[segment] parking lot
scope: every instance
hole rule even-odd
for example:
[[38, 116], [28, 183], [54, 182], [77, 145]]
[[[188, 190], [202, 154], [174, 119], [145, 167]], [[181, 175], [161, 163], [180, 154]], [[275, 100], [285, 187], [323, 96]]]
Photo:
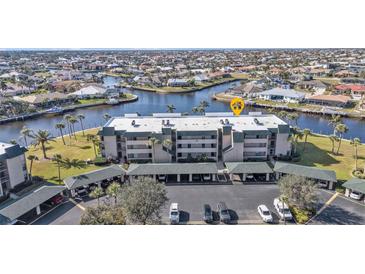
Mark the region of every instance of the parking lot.
[[[166, 186], [168, 194], [169, 201], [161, 213], [162, 219], [164, 223], [169, 223], [168, 214], [170, 203], [175, 202], [179, 203], [181, 222], [191, 224], [203, 224], [202, 218], [203, 208], [203, 204], [209, 204], [215, 212], [218, 201], [224, 201], [229, 209], [233, 224], [261, 224], [263, 223], [257, 211], [258, 205], [265, 204], [273, 214], [275, 224], [279, 222], [276, 212], [273, 206], [273, 201], [279, 194], [278, 186], [273, 184], [229, 185], [170, 185]], [[319, 215], [310, 222], [310, 224], [365, 224], [365, 204], [356, 202], [342, 196], [338, 196]], [[86, 207], [98, 205], [95, 199], [86, 198], [83, 200], [75, 199], [75, 201], [69, 200], [58, 206], [52, 211], [38, 219], [32, 224], [41, 225], [51, 224], [56, 225], [75, 225], [79, 224], [80, 218]], [[322, 190], [319, 190], [319, 197], [318, 210], [333, 196], [334, 192]]]
[[[310, 224], [321, 224], [344, 225], [349, 225], [353, 224], [358, 225], [365, 225], [365, 203], [356, 201], [346, 197], [340, 195], [335, 198], [332, 203], [327, 206], [321, 213], [310, 222]], [[322, 196], [330, 197], [331, 195], [327, 192], [322, 191]]]

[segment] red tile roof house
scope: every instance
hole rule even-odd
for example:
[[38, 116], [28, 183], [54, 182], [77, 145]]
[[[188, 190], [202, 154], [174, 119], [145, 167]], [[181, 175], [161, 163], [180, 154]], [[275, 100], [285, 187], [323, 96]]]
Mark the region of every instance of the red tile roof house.
[[343, 93], [349, 92], [354, 96], [363, 97], [365, 94], [365, 85], [353, 85], [348, 84], [344, 85], [339, 85], [335, 86], [335, 88], [338, 92]]
[[307, 103], [312, 104], [324, 105], [329, 106], [340, 107], [344, 107], [348, 106], [350, 101], [351, 101], [351, 97], [343, 95], [316, 95], [308, 98], [307, 99]]

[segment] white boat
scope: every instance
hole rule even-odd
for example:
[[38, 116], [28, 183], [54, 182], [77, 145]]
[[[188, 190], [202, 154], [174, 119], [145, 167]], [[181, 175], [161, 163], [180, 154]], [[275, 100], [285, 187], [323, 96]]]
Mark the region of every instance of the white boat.
[[44, 112], [51, 114], [58, 114], [63, 112], [64, 110], [63, 108], [55, 106], [56, 107], [53, 107], [49, 109], [48, 109]]
[[119, 103], [120, 102], [116, 99], [113, 98], [109, 99], [106, 103], [110, 105], [114, 105]]

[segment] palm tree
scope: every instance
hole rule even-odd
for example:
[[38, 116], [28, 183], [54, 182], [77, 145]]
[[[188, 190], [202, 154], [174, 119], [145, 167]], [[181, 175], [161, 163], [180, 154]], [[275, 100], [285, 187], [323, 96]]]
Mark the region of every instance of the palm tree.
[[96, 197], [98, 205], [99, 206], [100, 204], [100, 196], [101, 198], [104, 194], [104, 192], [102, 188], [100, 187], [98, 187], [94, 189], [89, 195], [90, 197], [95, 199]]
[[288, 114], [286, 111], [280, 111], [280, 113], [279, 111], [277, 115], [282, 119], [283, 119], [287, 118]]
[[298, 139], [302, 139], [304, 134], [303, 133], [299, 128], [296, 127], [292, 129], [293, 131], [292, 135], [289, 137], [289, 141], [291, 141], [294, 147], [294, 154], [298, 153], [297, 152]]
[[311, 134], [311, 130], [307, 128], [303, 130], [303, 134], [305, 139], [304, 141], [303, 152], [304, 152], [306, 147], [307, 141], [308, 136]]
[[52, 161], [57, 165], [58, 173], [58, 179], [60, 183], [61, 181], [61, 167], [63, 159], [62, 160], [62, 155], [60, 154], [55, 154], [54, 156], [53, 154]]
[[152, 154], [153, 158], [152, 156], [152, 162], [155, 162], [155, 145], [160, 142], [159, 141], [157, 138], [153, 137], [151, 137], [150, 139], [149, 137], [149, 142], [152, 147], [153, 151], [153, 156]]
[[348, 132], [349, 129], [348, 128], [345, 124], [339, 123], [341, 124], [337, 124], [335, 128], [335, 132], [339, 133], [340, 137], [339, 135], [339, 142], [336, 154], [339, 154], [339, 152], [341, 144], [342, 138], [344, 133]]
[[12, 141], [11, 139], [9, 143], [13, 145], [17, 145], [18, 144], [16, 140], [14, 139], [12, 139]]
[[55, 128], [59, 130], [60, 132], [61, 137], [64, 145], [66, 145], [64, 138], [63, 131], [64, 128], [65, 130], [65, 124], [61, 122], [60, 123], [56, 123]]
[[111, 117], [112, 116], [107, 113], [106, 112], [103, 116], [103, 117], [106, 121], [107, 123]]
[[338, 142], [339, 140], [339, 138], [335, 135], [331, 135], [329, 138], [331, 142], [332, 146], [332, 150], [331, 151], [333, 155], [334, 153], [335, 142]]
[[24, 139], [25, 145], [27, 148], [28, 146], [27, 138], [30, 137], [28, 138], [33, 138], [32, 132], [33, 131], [25, 126], [24, 125], [20, 132]]
[[70, 122], [73, 132], [73, 134], [75, 138], [75, 140], [77, 140], [75, 128], [74, 124], [78, 123], [78, 119], [76, 117], [72, 116], [71, 117], [69, 120], [69, 124]]
[[79, 119], [82, 130], [83, 136], [85, 136], [84, 130], [83, 121], [85, 118], [86, 117], [82, 114], [78, 114], [77, 117]]
[[51, 141], [55, 142], [54, 141], [52, 138], [51, 134], [46, 130], [38, 130], [34, 135], [35, 143], [36, 141], [35, 146], [41, 145], [42, 150], [44, 158], [47, 159], [46, 150], [46, 146], [44, 146], [50, 142]]
[[173, 113], [176, 109], [174, 105], [172, 104], [168, 104], [167, 107], [167, 112], [169, 113]]
[[361, 145], [361, 142], [359, 138], [355, 138], [351, 140], [351, 145], [353, 145], [355, 153], [355, 170], [358, 170], [358, 163], [357, 165], [358, 157], [358, 146]]
[[30, 178], [32, 178], [32, 171], [33, 163], [34, 161], [38, 161], [39, 160], [37, 156], [33, 155], [28, 155], [27, 159], [30, 161], [29, 172]]
[[64, 120], [66, 121], [68, 128], [69, 135], [70, 141], [71, 143], [71, 139], [72, 131], [71, 125], [69, 121], [72, 117], [73, 116], [68, 114], [64, 116]]
[[337, 125], [342, 123], [342, 117], [339, 115], [334, 115], [334, 113], [331, 117], [330, 122], [329, 120], [329, 125], [331, 125], [332, 126], [334, 131], [333, 134], [336, 135], [336, 127]]
[[90, 134], [88, 134], [86, 138], [88, 140], [86, 141], [91, 141], [93, 145], [95, 156], [96, 158], [97, 156], [97, 148], [100, 144], [100, 140], [99, 140], [98, 136]]
[[114, 198], [114, 202], [116, 206], [117, 203], [117, 197], [121, 189], [120, 183], [119, 185], [117, 182], [112, 182], [114, 183], [110, 184], [106, 191], [107, 195], [108, 195]]
[[205, 114], [205, 111], [208, 106], [209, 108], [209, 103], [207, 101], [203, 100], [199, 103], [201, 104], [198, 106], [199, 111], [202, 115]]
[[200, 108], [198, 107], [193, 107], [192, 110], [193, 113], [197, 113], [200, 112]]

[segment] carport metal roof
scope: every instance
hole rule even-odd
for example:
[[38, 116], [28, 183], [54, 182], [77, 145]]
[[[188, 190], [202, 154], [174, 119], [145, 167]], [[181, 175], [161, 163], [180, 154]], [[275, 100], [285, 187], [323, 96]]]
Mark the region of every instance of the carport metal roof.
[[131, 164], [128, 169], [127, 174], [136, 176], [141, 175], [163, 175], [186, 174], [218, 174], [218, 169], [216, 163], [159, 163], [159, 164], [156, 163], [152, 164]]
[[65, 186], [48, 185], [44, 185], [31, 191], [18, 198], [10, 200], [10, 201], [0, 208], [0, 215], [1, 215], [11, 221], [15, 220], [26, 213], [49, 199], [65, 190]]
[[68, 189], [74, 189], [81, 186], [85, 186], [93, 183], [97, 183], [107, 179], [120, 176], [126, 174], [126, 172], [124, 169], [117, 165], [112, 165], [112, 166], [82, 174], [64, 179], [64, 182]]
[[225, 164], [229, 172], [229, 173], [238, 174], [242, 173], [245, 174], [269, 173], [273, 173], [273, 169], [269, 166], [267, 162], [225, 162]]
[[360, 192], [361, 193], [365, 194], [365, 180], [361, 179], [354, 178], [345, 182], [342, 186], [349, 189]]
[[276, 162], [274, 167], [274, 171], [277, 172], [294, 175], [305, 177], [313, 179], [335, 182], [337, 181], [336, 177], [336, 173], [334, 171], [321, 169], [313, 167], [310, 167], [299, 165], [283, 162]]

